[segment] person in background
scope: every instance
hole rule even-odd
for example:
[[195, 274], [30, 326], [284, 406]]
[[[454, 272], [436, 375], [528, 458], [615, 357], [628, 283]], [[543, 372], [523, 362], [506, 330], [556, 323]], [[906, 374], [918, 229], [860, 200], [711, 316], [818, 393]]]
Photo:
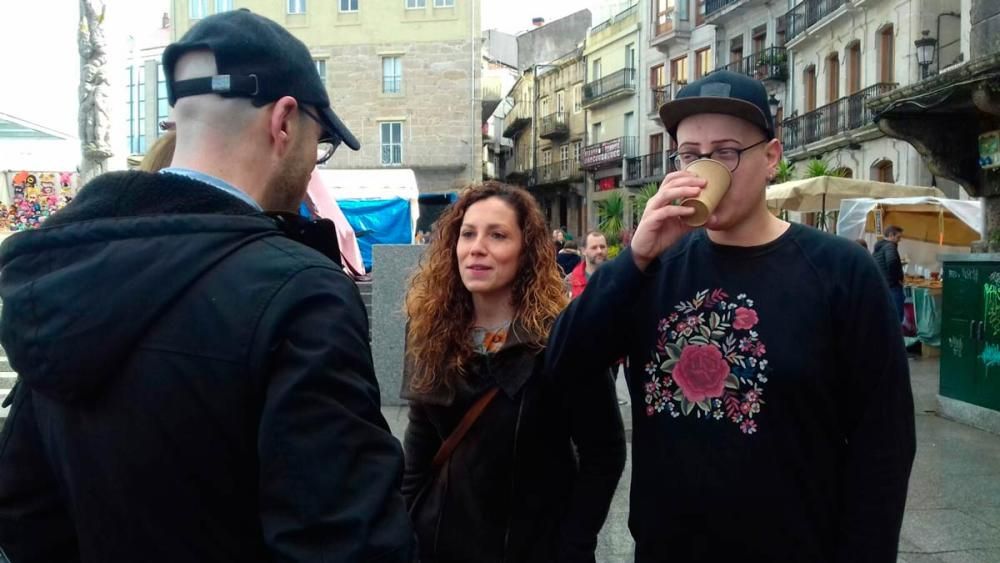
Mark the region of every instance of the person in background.
[[904, 278], [903, 265], [897, 248], [903, 232], [903, 228], [889, 225], [884, 231], [884, 238], [876, 243], [872, 254], [879, 269], [887, 284], [896, 310], [901, 323], [904, 318], [905, 294], [903, 287]]
[[600, 230], [589, 231], [585, 237], [584, 260], [577, 265], [566, 278], [570, 289], [571, 298], [576, 298], [583, 292], [589, 279], [607, 259], [607, 244], [606, 237]]
[[295, 214], [316, 163], [328, 160], [341, 143], [357, 151], [361, 145], [335, 114], [307, 47], [275, 22], [243, 9], [206, 16], [163, 52], [163, 71], [176, 125], [176, 145], [171, 166], [156, 173], [137, 171], [106, 173], [89, 182], [70, 204], [47, 219], [46, 228], [9, 237], [0, 248], [1, 342], [19, 376], [0, 441], [0, 547], [13, 562], [133, 563], [306, 561], [411, 563], [415, 557], [415, 538], [400, 491], [404, 455], [384, 419], [369, 346], [367, 318], [358, 289], [331, 258], [281, 228], [280, 214]]
[[139, 166], [139, 170], [147, 172], [157, 172], [170, 166], [174, 154], [176, 142], [176, 135], [173, 129], [173, 123], [170, 122], [161, 136], [150, 147], [144, 156]]
[[564, 277], [570, 273], [580, 263], [582, 259], [576, 242], [572, 240], [568, 240], [557, 254], [556, 260], [561, 273]]
[[856, 242], [863, 248], [867, 251], [869, 248], [867, 241], [864, 239], [856, 239]]
[[[910, 470], [915, 454], [914, 407], [900, 325], [873, 259], [854, 242], [777, 218], [766, 207], [765, 190], [782, 157], [764, 84], [742, 74], [722, 69], [687, 85], [659, 111], [664, 128], [678, 143], [677, 165], [647, 204], [628, 250], [593, 273], [583, 294], [572, 301], [552, 331], [545, 359], [562, 367], [563, 385], [580, 385], [589, 365], [605, 365], [627, 353], [633, 410], [632, 477], [629, 526], [636, 543], [636, 562], [896, 563]], [[699, 195], [707, 181], [684, 168], [700, 159], [712, 159], [732, 172], [731, 185], [703, 228], [693, 229], [682, 220], [695, 211], [676, 202]]]
[[564, 231], [557, 229], [552, 232], [552, 240], [555, 247], [556, 253], [563, 248], [566, 241]]
[[607, 370], [584, 369], [574, 374], [562, 373], [559, 364], [543, 369], [549, 328], [567, 302], [562, 281], [551, 255], [551, 241], [535, 199], [526, 191], [493, 181], [468, 188], [436, 223], [434, 235], [406, 296], [407, 326], [403, 397], [411, 403], [404, 441], [406, 460], [403, 492], [417, 531], [423, 563], [460, 563], [502, 561], [523, 563], [594, 562], [597, 539], [625, 463], [625, 435]]

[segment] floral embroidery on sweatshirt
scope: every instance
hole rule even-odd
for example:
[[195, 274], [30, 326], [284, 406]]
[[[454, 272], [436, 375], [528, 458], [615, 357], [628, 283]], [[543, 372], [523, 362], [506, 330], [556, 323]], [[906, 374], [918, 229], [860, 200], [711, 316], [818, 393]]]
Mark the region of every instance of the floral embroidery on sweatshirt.
[[644, 369], [646, 377], [644, 390], [647, 417], [667, 412], [671, 417], [692, 416], [708, 421], [728, 421], [738, 426], [741, 432], [750, 435], [758, 431], [757, 423], [754, 419], [764, 405], [762, 385], [766, 384], [770, 369], [766, 357], [766, 347], [755, 330], [760, 320], [752, 299], [741, 293], [734, 299], [721, 289], [699, 291], [693, 299], [676, 305], [675, 311], [659, 322], [656, 348]]

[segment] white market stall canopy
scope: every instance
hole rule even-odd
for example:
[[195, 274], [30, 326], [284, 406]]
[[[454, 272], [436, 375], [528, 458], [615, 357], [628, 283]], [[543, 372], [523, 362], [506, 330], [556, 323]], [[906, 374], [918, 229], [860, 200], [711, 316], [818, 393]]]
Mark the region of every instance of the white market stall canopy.
[[317, 169], [323, 184], [331, 192], [336, 200], [384, 200], [398, 198], [407, 200], [409, 204], [413, 228], [410, 234], [414, 234], [419, 216], [419, 191], [415, 174], [412, 169], [369, 169], [345, 170]]
[[910, 186], [864, 180], [826, 176], [780, 183], [767, 188], [766, 195], [768, 208], [779, 209], [804, 213], [837, 210], [844, 199], [863, 198], [930, 197], [945, 197], [938, 188]]
[[837, 225], [837, 234], [852, 239], [862, 238], [865, 233], [877, 233], [876, 213], [881, 213], [881, 228], [891, 225], [903, 228], [903, 238], [941, 245], [956, 246], [968, 246], [973, 242], [982, 238], [983, 224], [982, 206], [980, 202], [931, 197], [911, 197], [878, 199], [866, 198], [842, 200]]

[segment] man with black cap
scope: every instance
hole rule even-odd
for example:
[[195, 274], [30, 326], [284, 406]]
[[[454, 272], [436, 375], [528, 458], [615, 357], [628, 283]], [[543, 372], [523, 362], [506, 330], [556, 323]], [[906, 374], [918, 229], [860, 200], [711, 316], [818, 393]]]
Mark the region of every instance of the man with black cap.
[[[900, 329], [883, 281], [871, 258], [856, 243], [776, 218], [766, 207], [765, 190], [782, 156], [762, 83], [737, 73], [719, 71], [688, 85], [660, 109], [662, 123], [677, 142], [678, 172], [670, 173], [647, 206], [628, 250], [593, 274], [584, 292], [559, 319], [550, 339], [546, 359], [569, 366], [567, 373], [584, 373], [584, 367], [628, 354], [634, 425], [630, 523], [638, 562], [894, 562], [915, 446], [913, 405]], [[732, 172], [732, 184], [703, 229], [693, 229], [683, 220], [695, 211], [678, 203], [699, 194], [707, 182], [684, 168], [698, 159], [712, 159]]]
[[232, 11], [203, 19], [163, 53], [164, 70], [176, 124], [177, 146], [172, 166], [157, 174], [142, 172], [108, 173], [93, 180], [42, 229], [9, 238], [0, 249], [0, 294], [4, 303], [0, 337], [19, 378], [0, 444], [0, 547], [14, 563], [69, 561], [92, 562], [413, 561], [413, 534], [399, 491], [403, 452], [383, 419], [367, 335], [367, 321], [358, 290], [330, 256], [336, 252], [320, 239], [323, 254], [290, 237], [316, 230], [294, 218], [312, 170], [342, 143], [356, 150], [360, 144], [334, 113], [305, 46], [277, 24], [247, 11]]

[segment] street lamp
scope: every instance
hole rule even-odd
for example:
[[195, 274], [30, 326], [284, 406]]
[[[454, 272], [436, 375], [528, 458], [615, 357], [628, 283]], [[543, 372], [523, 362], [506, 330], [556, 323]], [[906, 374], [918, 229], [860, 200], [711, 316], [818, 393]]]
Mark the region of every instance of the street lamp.
[[927, 78], [929, 71], [929, 67], [934, 61], [938, 39], [929, 36], [930, 30], [924, 30], [922, 33], [923, 36], [915, 41], [916, 53], [917, 62], [921, 68], [921, 78]]

